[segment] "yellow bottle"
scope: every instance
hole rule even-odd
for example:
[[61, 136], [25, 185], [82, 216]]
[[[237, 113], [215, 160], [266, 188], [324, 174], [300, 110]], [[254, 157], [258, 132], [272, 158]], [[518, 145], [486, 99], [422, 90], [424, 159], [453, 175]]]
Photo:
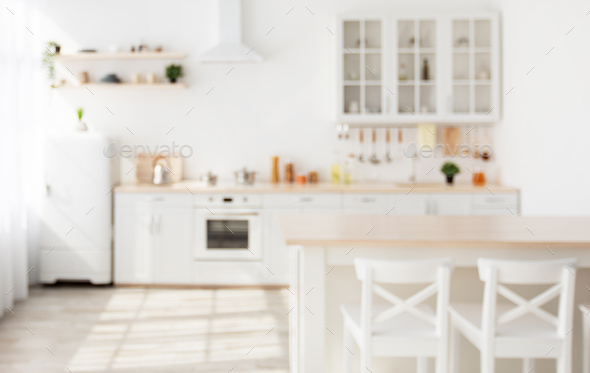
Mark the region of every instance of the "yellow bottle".
[[338, 153], [336, 150], [334, 162], [331, 167], [331, 182], [334, 184], [339, 184], [341, 180], [341, 170], [339, 160]]
[[331, 180], [333, 184], [339, 184], [340, 182], [341, 177], [340, 172], [340, 165], [338, 164], [333, 164], [331, 167]]

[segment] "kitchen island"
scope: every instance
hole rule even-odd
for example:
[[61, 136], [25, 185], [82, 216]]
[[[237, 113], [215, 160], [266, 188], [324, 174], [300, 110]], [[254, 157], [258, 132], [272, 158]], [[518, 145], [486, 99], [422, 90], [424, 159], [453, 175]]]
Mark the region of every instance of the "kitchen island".
[[[342, 294], [342, 289], [325, 286], [334, 267], [351, 266], [356, 257], [392, 259], [421, 259], [447, 257], [453, 258], [457, 267], [475, 267], [478, 257], [529, 260], [545, 260], [570, 257], [578, 258], [580, 267], [590, 268], [590, 217], [458, 216], [317, 215], [313, 216], [285, 215], [279, 217], [279, 223], [285, 242], [290, 247], [291, 259], [291, 281], [290, 290], [293, 294], [290, 314], [291, 320], [291, 356], [292, 372], [318, 372], [335, 371], [333, 358], [326, 361], [327, 346], [334, 351], [342, 346], [342, 334], [338, 333], [335, 313], [325, 311], [328, 307], [334, 310], [334, 304], [341, 303], [336, 294]], [[341, 281], [336, 286], [345, 286]]]

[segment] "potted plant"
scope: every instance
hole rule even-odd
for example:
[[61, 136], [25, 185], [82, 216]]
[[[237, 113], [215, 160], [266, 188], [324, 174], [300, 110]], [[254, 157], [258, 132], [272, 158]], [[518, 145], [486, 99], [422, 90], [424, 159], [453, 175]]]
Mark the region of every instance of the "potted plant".
[[178, 78], [183, 76], [183, 69], [182, 65], [179, 65], [171, 64], [166, 67], [166, 76], [170, 81], [171, 83], [175, 83], [177, 79]]
[[87, 125], [83, 122], [82, 121], [84, 110], [83, 108], [78, 108], [77, 111], [78, 123], [76, 127], [77, 130], [80, 131], [85, 131], [88, 129]]
[[55, 56], [60, 53], [60, 47], [56, 42], [50, 41], [43, 52], [42, 64], [46, 67], [48, 79], [50, 80], [50, 87], [53, 88], [59, 87], [55, 83], [55, 69], [54, 65], [55, 61]]
[[454, 163], [450, 162], [447, 162], [443, 164], [441, 168], [441, 172], [446, 175], [447, 180], [447, 184], [453, 184], [453, 179], [455, 174], [460, 173], [460, 170], [458, 166]]

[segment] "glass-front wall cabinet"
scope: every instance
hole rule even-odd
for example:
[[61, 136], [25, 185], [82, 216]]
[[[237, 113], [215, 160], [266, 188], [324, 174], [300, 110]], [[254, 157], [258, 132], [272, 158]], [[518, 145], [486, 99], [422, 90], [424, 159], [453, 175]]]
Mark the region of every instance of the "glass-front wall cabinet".
[[498, 14], [493, 12], [471, 12], [463, 14], [424, 16], [419, 15], [379, 14], [364, 17], [352, 16], [339, 16], [337, 30], [337, 123], [410, 123], [439, 122], [473, 123], [498, 121], [500, 113], [499, 100], [500, 68], [499, 31]]
[[492, 21], [488, 19], [462, 19], [458, 18], [452, 20], [452, 66], [453, 102], [452, 109], [454, 114], [460, 114], [473, 115], [482, 114], [486, 115], [492, 111], [494, 107], [493, 98], [493, 84], [496, 72], [493, 65], [492, 30]]
[[398, 98], [397, 109], [399, 114], [406, 115], [437, 115], [437, 107], [437, 21], [432, 19], [402, 19], [397, 21], [397, 72]]
[[378, 116], [384, 114], [383, 95], [383, 70], [384, 66], [383, 49], [383, 21], [379, 19], [361, 19], [359, 20], [344, 20], [342, 24], [343, 39], [340, 48], [342, 68], [341, 85], [341, 112], [350, 116]]

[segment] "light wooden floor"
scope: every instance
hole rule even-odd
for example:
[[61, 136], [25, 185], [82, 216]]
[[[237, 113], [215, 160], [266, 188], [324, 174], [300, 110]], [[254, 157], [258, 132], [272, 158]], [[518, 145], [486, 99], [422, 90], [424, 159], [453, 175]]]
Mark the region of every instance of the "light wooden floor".
[[62, 285], [54, 287], [36, 287], [31, 289], [30, 298], [24, 302], [17, 303], [13, 309], [14, 315], [5, 310], [5, 317], [0, 320], [0, 372], [20, 373], [139, 372], [252, 372], [288, 372], [288, 290], [231, 289], [215, 290], [179, 290], [141, 289]]

